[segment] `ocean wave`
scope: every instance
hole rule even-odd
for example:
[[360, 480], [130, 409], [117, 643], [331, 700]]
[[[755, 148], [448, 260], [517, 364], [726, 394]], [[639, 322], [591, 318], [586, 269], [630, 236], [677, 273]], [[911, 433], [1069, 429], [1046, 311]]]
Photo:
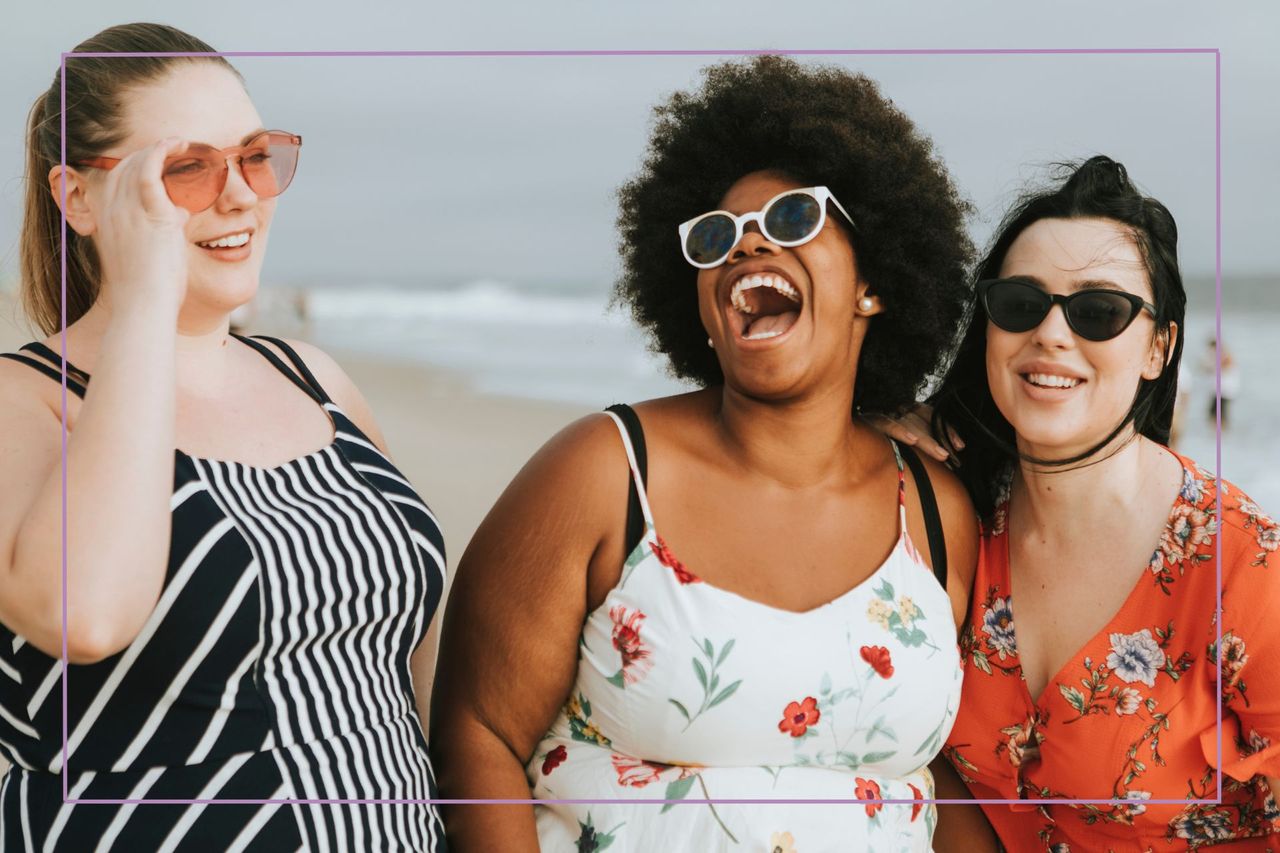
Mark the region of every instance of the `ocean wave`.
[[307, 294], [307, 310], [311, 317], [326, 320], [447, 320], [481, 324], [594, 325], [621, 325], [630, 322], [622, 311], [608, 309], [608, 294], [600, 293], [572, 296], [561, 293], [545, 293], [491, 281], [479, 281], [455, 289], [443, 290], [433, 289], [413, 290], [372, 287], [337, 290], [314, 290]]

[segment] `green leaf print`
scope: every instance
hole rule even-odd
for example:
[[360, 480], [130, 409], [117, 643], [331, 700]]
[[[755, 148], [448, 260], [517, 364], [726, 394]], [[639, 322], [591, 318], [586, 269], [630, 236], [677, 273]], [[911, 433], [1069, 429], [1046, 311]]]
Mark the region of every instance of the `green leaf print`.
[[943, 727], [952, 719], [952, 711], [948, 708], [939, 723], [921, 745], [912, 755], [919, 755], [928, 750], [930, 754], [935, 754], [940, 751], [942, 744], [941, 734]]
[[598, 731], [590, 719], [592, 713], [590, 704], [584, 694], [580, 693], [575, 697], [571, 698], [564, 709], [568, 719], [571, 738], [575, 741], [593, 744], [607, 748], [611, 746], [610, 739]]
[[883, 600], [893, 602], [895, 595], [894, 587], [886, 580], [882, 579], [881, 586], [874, 591], [875, 595]]
[[883, 761], [896, 755], [896, 751], [885, 751], [868, 753], [862, 756], [861, 764], [871, 764]]
[[725, 660], [735, 643], [735, 639], [729, 639], [721, 649], [716, 659], [715, 664], [718, 667]]
[[1078, 689], [1067, 685], [1059, 684], [1059, 690], [1065, 699], [1079, 714], [1085, 714], [1086, 704], [1084, 696]]
[[896, 733], [890, 726], [886, 724], [887, 716], [882, 714], [873, 724], [870, 729], [866, 739], [868, 742], [878, 734], [883, 736], [896, 743], [899, 742]]
[[735, 640], [729, 639], [718, 652], [710, 639], [703, 639], [700, 644], [697, 639], [692, 639], [701, 657], [695, 657], [691, 659], [692, 668], [703, 693], [702, 699], [696, 711], [689, 713], [689, 707], [673, 698], [669, 699], [687, 720], [684, 730], [688, 729], [701, 715], [730, 698], [742, 683], [741, 678], [720, 689], [721, 677], [718, 669], [727, 658]]
[[696, 677], [704, 690], [708, 690], [708, 680], [706, 670], [700, 660], [693, 658], [692, 662]]
[[[927, 634], [913, 623], [909, 628], [904, 622], [899, 612], [895, 610], [888, 618], [888, 630], [905, 645], [909, 647], [918, 647], [924, 645], [927, 640]], [[915, 617], [915, 621], [922, 621], [926, 617], [919, 611]]]
[[623, 670], [620, 670], [612, 676], [607, 677], [606, 681], [616, 687], [625, 689], [625, 679]]
[[707, 709], [713, 708], [733, 695], [736, 691], [742, 682], [741, 679], [732, 683], [723, 690], [708, 704]]
[[[687, 796], [697, 777], [697, 773], [685, 778], [669, 783], [664, 793], [664, 799], [669, 800], [682, 800]], [[665, 813], [673, 807], [674, 803], [667, 802], [659, 813]]]
[[824, 672], [820, 685], [820, 695], [825, 696], [831, 693], [832, 687], [832, 680], [829, 672]]
[[987, 675], [992, 675], [993, 673], [988, 657], [986, 654], [975, 649], [971, 654], [971, 658], [976, 667]]
[[577, 853], [600, 853], [608, 848], [616, 838], [616, 833], [625, 823], [621, 823], [606, 833], [601, 833], [597, 831], [593, 824], [590, 812], [588, 812], [586, 822], [579, 821], [581, 833], [575, 843]]

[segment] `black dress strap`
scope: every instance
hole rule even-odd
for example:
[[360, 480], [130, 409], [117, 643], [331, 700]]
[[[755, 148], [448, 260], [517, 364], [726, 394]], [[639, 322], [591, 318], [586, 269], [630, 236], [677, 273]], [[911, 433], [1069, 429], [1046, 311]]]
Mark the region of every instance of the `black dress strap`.
[[934, 574], [945, 591], [947, 587], [947, 561], [945, 539], [938, 506], [928, 473], [923, 464], [912, 448], [906, 448], [902, 455], [912, 474], [920, 501]]
[[259, 339], [268, 341], [280, 348], [296, 367], [296, 371], [291, 369], [271, 350], [256, 339], [232, 333], [233, 337], [255, 350], [306, 393], [322, 405], [331, 402], [329, 398], [301, 359], [293, 349], [278, 339], [264, 336], [254, 336]]
[[286, 355], [323, 402], [328, 403], [331, 399], [307, 365], [294, 349], [282, 340], [269, 336], [259, 335], [255, 338], [267, 341], [275, 345]]
[[[647, 455], [643, 430], [639, 419], [635, 412], [629, 405], [620, 403], [609, 406], [606, 410], [614, 413], [621, 419], [631, 441], [641, 481], [647, 486]], [[630, 483], [625, 542], [626, 553], [630, 554], [642, 540], [645, 530], [645, 522], [638, 491], [633, 478], [628, 478]]]
[[[0, 353], [0, 358], [6, 358], [24, 364], [37, 370], [60, 384], [62, 380], [62, 359], [50, 349], [39, 343], [24, 345], [21, 349], [33, 352], [56, 364], [58, 369], [42, 360], [18, 353]], [[89, 376], [68, 363], [66, 367], [67, 377], [67, 389], [83, 400]], [[76, 380], [83, 377], [83, 382]]]
[[[49, 361], [61, 368], [63, 364], [62, 356], [41, 342], [32, 342], [25, 345], [20, 349], [34, 353], [40, 357]], [[65, 366], [68, 374], [74, 376], [83, 384], [87, 384], [90, 378], [88, 374], [68, 361]]]

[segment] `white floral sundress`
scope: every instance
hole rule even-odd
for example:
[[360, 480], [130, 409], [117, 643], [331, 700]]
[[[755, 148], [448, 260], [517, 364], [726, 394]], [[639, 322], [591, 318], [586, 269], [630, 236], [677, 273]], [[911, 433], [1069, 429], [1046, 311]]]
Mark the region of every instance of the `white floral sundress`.
[[619, 583], [586, 619], [580, 640], [578, 674], [569, 700], [525, 768], [535, 798], [613, 800], [617, 803], [536, 805], [538, 832], [543, 851], [763, 851], [778, 853], [929, 851], [936, 810], [927, 804], [627, 804], [634, 799], [703, 800], [930, 799], [935, 791], [927, 765], [941, 749], [956, 718], [962, 675], [950, 600], [906, 534], [904, 463], [896, 445], [900, 536], [890, 555], [865, 581], [828, 603], [802, 613], [772, 607], [707, 584], [682, 565], [657, 533], [630, 439], [621, 421], [610, 411], [622, 434], [646, 525], [645, 535], [626, 560]]

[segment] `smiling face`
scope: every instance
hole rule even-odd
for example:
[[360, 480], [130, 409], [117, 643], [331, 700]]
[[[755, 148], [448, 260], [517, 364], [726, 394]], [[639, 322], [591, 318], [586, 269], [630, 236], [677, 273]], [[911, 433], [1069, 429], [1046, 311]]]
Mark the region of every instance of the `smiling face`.
[[[189, 250], [188, 287], [182, 311], [184, 317], [197, 323], [220, 322], [234, 309], [250, 301], [256, 292], [276, 199], [260, 199], [247, 184], [234, 161], [222, 192], [210, 208], [191, 215], [185, 227]], [[240, 80], [228, 69], [211, 62], [180, 63], [159, 80], [126, 93], [122, 121], [127, 136], [102, 155], [120, 158], [169, 136], [222, 148], [239, 145], [262, 129], [262, 123]]]
[[[865, 294], [866, 284], [859, 279], [852, 243], [831, 212], [818, 236], [802, 245], [786, 249], [766, 239], [755, 223], [747, 224], [742, 238], [722, 265], [697, 272], [700, 317], [713, 342], [727, 385], [756, 398], [775, 399], [803, 394], [833, 382], [851, 393], [867, 316], [879, 310], [879, 302], [872, 297], [872, 307], [860, 313], [854, 309], [859, 297]], [[755, 172], [740, 178], [726, 193], [717, 207], [738, 215], [759, 210], [778, 193], [806, 185], [775, 172]]]
[[[1152, 317], [1144, 311], [1115, 339], [1095, 342], [1082, 339], [1069, 328], [1061, 305], [1055, 305], [1038, 327], [1023, 333], [1006, 332], [987, 320], [986, 371], [993, 399], [1016, 433], [1019, 451], [1037, 458], [1067, 458], [1085, 452], [1102, 440], [1126, 417], [1142, 379], [1154, 379], [1161, 375], [1170, 338], [1157, 334]], [[1070, 295], [1082, 289], [1098, 287], [1136, 294], [1151, 303], [1153, 296], [1144, 259], [1127, 226], [1109, 219], [1083, 218], [1079, 219], [1042, 219], [1027, 227], [1010, 246], [999, 271], [1000, 278], [1022, 278], [1052, 294]], [[1177, 334], [1176, 324], [1171, 324], [1170, 336]]]

